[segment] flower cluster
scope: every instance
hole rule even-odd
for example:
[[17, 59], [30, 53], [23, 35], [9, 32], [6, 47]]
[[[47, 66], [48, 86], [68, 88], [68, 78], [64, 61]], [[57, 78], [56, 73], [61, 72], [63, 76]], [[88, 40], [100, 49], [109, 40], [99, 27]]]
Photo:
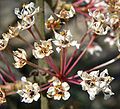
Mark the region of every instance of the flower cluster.
[[26, 53], [24, 49], [17, 48], [19, 49], [15, 51], [13, 51], [14, 59], [16, 62], [14, 65], [16, 68], [22, 68], [25, 64], [26, 66], [26, 59], [27, 61], [26, 57]]
[[110, 27], [107, 23], [107, 19], [108, 20], [105, 16], [104, 14], [97, 10], [96, 9], [93, 13], [90, 11], [89, 10], [89, 14], [92, 18], [89, 25], [89, 29], [90, 27], [94, 32], [95, 33], [99, 35], [106, 35], [108, 31], [109, 29], [110, 31]]
[[101, 91], [103, 92], [105, 96], [104, 95], [104, 99], [108, 99], [111, 95], [115, 95], [114, 94], [111, 90], [109, 85], [114, 78], [109, 76], [108, 74], [108, 70], [106, 69], [100, 73], [98, 72], [100, 71], [93, 71], [88, 74], [87, 72], [79, 71], [78, 70], [78, 74], [81, 78], [83, 81], [79, 84], [81, 85], [83, 90], [87, 91], [90, 97], [90, 100], [94, 100], [95, 96], [96, 95]]
[[48, 19], [46, 23], [45, 22], [46, 28], [50, 30], [51, 29], [60, 29], [62, 22], [59, 20], [61, 19], [55, 20], [53, 16], [51, 15]]
[[53, 42], [57, 47], [56, 49], [59, 53], [61, 49], [62, 48], [66, 48], [72, 46], [76, 46], [77, 49], [79, 49], [79, 45], [81, 45], [76, 42], [78, 41], [74, 41], [72, 38], [72, 35], [70, 31], [71, 30], [65, 30], [61, 32], [60, 33], [60, 34], [54, 31], [56, 41], [55, 39]]
[[[81, 85], [83, 90], [88, 92], [90, 100], [94, 100], [97, 94], [102, 91], [104, 94], [104, 99], [107, 99], [114, 94], [110, 88], [110, 84], [114, 78], [109, 76], [107, 68], [101, 72], [97, 70], [120, 59], [120, 54], [111, 60], [88, 70], [82, 71], [83, 70], [77, 71], [77, 74], [72, 74], [72, 71], [80, 61], [87, 51], [92, 55], [97, 54], [95, 55], [100, 56], [100, 53], [104, 51], [101, 46], [94, 41], [97, 35], [102, 35], [106, 36], [109, 33], [110, 36], [105, 38], [104, 42], [108, 43], [112, 46], [117, 42], [119, 50], [120, 52], [120, 42], [119, 37], [120, 33], [119, 28], [120, 30], [119, 20], [120, 20], [118, 12], [119, 8], [119, 1], [115, 0], [111, 0], [107, 3], [100, 0], [93, 0], [92, 2], [89, 0], [82, 0], [76, 2], [72, 4], [66, 4], [60, 7], [59, 11], [49, 17], [45, 24], [46, 28], [54, 35], [47, 40], [40, 37], [38, 39], [36, 35], [41, 36], [40, 32], [35, 24], [35, 16], [39, 11], [39, 7], [35, 7], [33, 2], [28, 4], [24, 4], [21, 9], [15, 7], [15, 13], [20, 21], [21, 22], [17, 22], [17, 26], [9, 26], [8, 32], [2, 34], [2, 39], [0, 39], [0, 59], [7, 65], [7, 70], [1, 67], [0, 68], [1, 74], [0, 78], [4, 83], [4, 85], [8, 84], [4, 77], [5, 76], [12, 81], [15, 86], [19, 82], [21, 83], [20, 87], [16, 88], [14, 91], [13, 88], [9, 88], [9, 91], [17, 93], [22, 97], [22, 102], [28, 103], [32, 103], [33, 101], [37, 101], [40, 97], [40, 92], [47, 90], [47, 97], [56, 100], [68, 100], [70, 97], [70, 83], [77, 85]], [[47, 74], [48, 78], [46, 78], [47, 83], [39, 85], [36, 83], [28, 81], [26, 77], [22, 77], [20, 81], [16, 80], [7, 60], [4, 56], [1, 51], [5, 49], [8, 44], [9, 40], [18, 36], [23, 41], [30, 46], [29, 49], [18, 48], [18, 49], [12, 52], [13, 57], [15, 62], [14, 64], [15, 68], [21, 68], [27, 64], [35, 68], [40, 71], [39, 73], [43, 72]], [[86, 16], [85, 18], [88, 25], [88, 31], [81, 37], [79, 42], [74, 39], [70, 29], [66, 29], [61, 25], [67, 25], [67, 22], [79, 11], [82, 15]], [[29, 51], [32, 56], [36, 59], [40, 59], [44, 60], [48, 64], [47, 68], [43, 66], [41, 69], [41, 66], [27, 59], [27, 54]], [[33, 37], [34, 42], [32, 44], [18, 34], [23, 30], [28, 30]], [[0, 103], [4, 103], [6, 101], [5, 97], [8, 90], [6, 91], [8, 87], [5, 89], [6, 93], [3, 92], [2, 88], [0, 88]], [[67, 57], [67, 52], [70, 47], [76, 47], [71, 56], [72, 57]], [[58, 63], [55, 63], [54, 56], [50, 54], [55, 54], [54, 47], [56, 49], [58, 57], [60, 57]], [[83, 6], [81, 5], [84, 1], [87, 5]], [[86, 41], [86, 37], [89, 37], [90, 41]], [[79, 10], [79, 4], [82, 6]], [[31, 29], [32, 26], [35, 29]], [[106, 12], [108, 9], [108, 13]], [[33, 30], [35, 30], [35, 34]], [[60, 60], [60, 65], [59, 63]]]
[[26, 77], [22, 77], [21, 79], [22, 83], [22, 89], [20, 89], [16, 92], [23, 98], [22, 101], [22, 102], [29, 103], [34, 102], [32, 101], [37, 101], [40, 97], [39, 90], [40, 92], [40, 88], [37, 83], [32, 84], [30, 81], [27, 81]]
[[0, 39], [0, 51], [4, 50], [8, 44], [9, 40], [10, 39], [15, 37], [19, 35], [20, 31], [28, 29], [35, 23], [35, 17], [34, 15], [39, 12], [39, 7], [35, 8], [34, 3], [32, 2], [29, 4], [24, 4], [22, 7], [21, 12], [19, 8], [15, 8], [15, 13], [17, 16], [21, 21], [22, 22], [17, 22], [17, 26], [12, 27], [14, 26], [9, 26], [8, 32], [7, 33], [3, 33], [2, 35], [3, 37], [4, 38]]
[[56, 15], [58, 18], [66, 20], [72, 18], [74, 16], [75, 12], [75, 10], [73, 6], [72, 5], [68, 5], [70, 6], [66, 8], [62, 8], [62, 10], [59, 10], [61, 11], [57, 14]]
[[34, 49], [32, 50], [33, 54], [36, 59], [41, 58], [45, 58], [43, 57], [48, 56], [52, 53], [53, 53], [51, 40], [50, 38], [49, 40], [45, 41], [40, 40], [40, 43], [35, 42], [34, 45]]
[[61, 82], [58, 78], [54, 77], [52, 84], [52, 86], [50, 86], [47, 92], [47, 97], [50, 98], [54, 98], [54, 100], [60, 100], [62, 98], [64, 100], [68, 100], [70, 96], [70, 93], [68, 91], [70, 88], [69, 84], [66, 82]]
[[34, 3], [32, 2], [28, 4], [25, 4], [23, 5], [21, 11], [19, 8], [15, 8], [15, 13], [20, 20], [21, 18], [21, 29], [24, 30], [29, 28], [35, 23], [35, 19], [34, 15], [39, 12], [39, 7], [35, 8]]

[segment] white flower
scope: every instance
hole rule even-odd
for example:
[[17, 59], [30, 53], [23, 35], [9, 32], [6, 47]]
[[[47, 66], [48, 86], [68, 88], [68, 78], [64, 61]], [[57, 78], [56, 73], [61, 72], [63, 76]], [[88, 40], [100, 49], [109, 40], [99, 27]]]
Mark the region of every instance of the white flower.
[[15, 14], [16, 14], [18, 18], [22, 20], [21, 24], [22, 28], [22, 30], [26, 29], [30, 27], [35, 23], [35, 19], [34, 15], [39, 12], [39, 7], [35, 8], [37, 7], [35, 7], [33, 2], [32, 2], [28, 4], [25, 4], [23, 5], [21, 11], [19, 8], [15, 8]]
[[88, 92], [90, 100], [94, 100], [96, 94], [97, 95], [101, 90], [104, 94], [104, 99], [108, 99], [111, 95], [115, 95], [114, 94], [109, 87], [110, 87], [109, 85], [114, 78], [109, 76], [108, 74], [108, 70], [106, 69], [99, 74], [99, 71], [93, 71], [88, 74], [87, 72], [79, 71], [78, 72], [78, 76], [80, 76], [83, 81], [79, 84], [82, 85], [82, 89]]
[[119, 23], [120, 19], [119, 20], [119, 15], [115, 14], [108, 14], [108, 22], [112, 29], [113, 27], [114, 29], [114, 25], [118, 23]]
[[92, 18], [91, 19], [88, 23], [89, 29], [90, 27], [93, 31], [95, 33], [99, 35], [106, 35], [111, 28], [110, 27], [108, 23], [108, 19], [110, 18], [106, 18], [106, 16], [104, 14], [97, 10], [93, 11], [93, 14], [89, 9], [89, 14]]
[[96, 43], [93, 43], [92, 45], [88, 47], [87, 51], [92, 55], [94, 54], [98, 56], [100, 56], [100, 52], [102, 52], [103, 51], [101, 47]]
[[75, 10], [73, 6], [71, 4], [69, 9], [67, 9], [63, 8], [59, 13], [60, 14], [56, 14], [56, 16], [62, 19], [68, 19], [73, 17], [75, 13]]
[[46, 28], [50, 30], [51, 29], [60, 29], [62, 21], [61, 23], [60, 19], [56, 20], [55, 20], [53, 16], [51, 15], [48, 19], [46, 23], [45, 24]]
[[14, 63], [14, 66], [17, 68], [22, 68], [25, 64], [26, 66], [26, 61], [27, 61], [26, 57], [27, 55], [25, 50], [23, 49], [18, 48], [18, 50], [14, 51], [13, 50], [13, 55], [15, 56], [13, 56], [16, 63]]
[[39, 7], [35, 8], [34, 3], [32, 2], [28, 4], [25, 4], [23, 5], [21, 11], [19, 8], [15, 8], [15, 13], [19, 19], [25, 20], [26, 22], [27, 16], [29, 18], [33, 16], [34, 15], [39, 12]]
[[30, 103], [34, 102], [32, 101], [37, 101], [40, 97], [39, 90], [40, 92], [40, 88], [37, 83], [32, 84], [30, 81], [27, 81], [26, 77], [23, 77], [21, 78], [22, 82], [22, 89], [17, 91], [18, 94], [23, 98], [21, 102]]
[[3, 33], [2, 35], [2, 39], [0, 39], [0, 51], [4, 50], [8, 44], [10, 37], [10, 35], [6, 33]]
[[70, 96], [70, 93], [68, 91], [70, 88], [69, 84], [66, 82], [61, 82], [58, 78], [54, 78], [54, 80], [51, 87], [50, 86], [47, 92], [47, 97], [50, 98], [54, 98], [54, 100], [60, 100], [62, 98], [64, 100], [68, 100]]
[[76, 46], [77, 49], [79, 49], [79, 45], [81, 45], [76, 42], [78, 41], [74, 41], [72, 38], [72, 35], [70, 31], [71, 30], [65, 30], [62, 32], [60, 32], [60, 34], [54, 31], [56, 41], [55, 39], [53, 42], [57, 47], [56, 50], [59, 52], [61, 49], [61, 47], [64, 48], [72, 46]]
[[96, 10], [92, 12], [91, 10], [88, 10], [89, 14], [89, 16], [93, 17], [91, 18], [94, 19], [98, 22], [104, 22], [108, 19], [106, 19], [104, 14], [96, 9]]
[[35, 48], [32, 50], [32, 54], [33, 52], [34, 57], [38, 59], [39, 58], [45, 58], [43, 57], [48, 56], [52, 53], [53, 53], [51, 40], [50, 38], [49, 40], [45, 41], [40, 40], [40, 43], [35, 42], [34, 45]]
[[103, 24], [100, 22], [94, 22], [91, 27], [91, 30], [92, 28], [94, 32], [99, 35], [106, 35], [110, 29], [110, 27], [108, 25], [104, 24]]

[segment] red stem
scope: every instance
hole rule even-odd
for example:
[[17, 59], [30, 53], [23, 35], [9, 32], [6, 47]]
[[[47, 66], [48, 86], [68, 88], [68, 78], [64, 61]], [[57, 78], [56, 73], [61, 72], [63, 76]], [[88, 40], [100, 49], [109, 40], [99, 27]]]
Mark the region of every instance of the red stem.
[[6, 81], [0, 73], [0, 77], [1, 79], [4, 83], [4, 84], [8, 83]]
[[7, 63], [7, 58], [5, 58], [3, 54], [1, 53], [3, 52], [0, 52], [0, 56], [6, 65], [8, 70], [9, 71], [11, 75], [15, 82], [16, 80], [16, 79], [10, 67], [8, 61]]
[[83, 15], [88, 18], [90, 18], [90, 17], [87, 13], [83, 12], [82, 11], [80, 8], [75, 8], [76, 12], [77, 12]]
[[[26, 63], [31, 66], [35, 68], [37, 68], [45, 72], [46, 73], [51, 74], [49, 75], [54, 76], [56, 75], [48, 70], [46, 70], [42, 68], [38, 65], [24, 59], [23, 59]], [[16, 55], [15, 56], [12, 52], [13, 55], [20, 59], [21, 59], [23, 58], [21, 58]]]
[[[76, 54], [78, 50], [77, 47], [76, 49], [73, 53], [68, 62], [65, 68], [65, 72], [66, 71], [72, 61]], [[85, 36], [84, 34], [80, 41], [80, 48], [85, 39], [87, 35], [91, 30], [88, 30], [85, 34]]]
[[62, 66], [63, 64], [62, 74], [65, 73], [66, 61], [66, 54], [67, 52], [65, 48], [63, 48], [63, 59]]
[[81, 85], [79, 84], [83, 81], [81, 80], [77, 80], [67, 79], [66, 81], [77, 85]]
[[74, 75], [68, 78], [69, 79], [74, 79], [80, 77], [78, 75]]
[[66, 76], [69, 74], [79, 61], [82, 57], [82, 55], [83, 57], [89, 47], [93, 42], [95, 38], [95, 35], [93, 35], [90, 41], [87, 46], [79, 56], [72, 66], [70, 68], [66, 73]]
[[59, 73], [59, 70], [56, 65], [55, 65], [53, 60], [51, 56], [47, 56], [49, 57], [46, 57], [46, 60], [47, 62], [53, 70], [57, 73]]
[[33, 66], [31, 67], [37, 68], [45, 72], [46, 73], [51, 74], [49, 75], [54, 76], [56, 75], [48, 70], [46, 70], [35, 64], [31, 62], [27, 61], [26, 61], [28, 65]]
[[96, 70], [103, 67], [108, 65], [111, 64], [119, 59], [120, 59], [120, 53], [118, 56], [113, 59], [110, 60], [104, 63], [92, 68], [93, 69], [90, 69], [84, 72], [90, 72], [94, 70]]
[[[120, 59], [120, 54], [115, 57], [115, 58], [108, 61], [95, 67], [94, 67], [91, 69], [85, 71], [83, 72], [88, 72], [88, 73], [94, 70], [96, 70], [103, 67], [108, 65], [111, 64], [119, 59]], [[74, 79], [80, 76], [76, 75], [75, 75], [68, 78], [69, 79]]]
[[41, 92], [48, 89], [51, 85], [49, 85], [45, 87], [40, 89], [40, 93]]
[[40, 84], [40, 88], [47, 86], [52, 82], [47, 82], [49, 83], [45, 83], [41, 85]]
[[0, 67], [0, 72], [12, 81], [15, 82], [15, 81], [12, 77], [7, 74], [7, 70], [6, 72], [3, 68]]

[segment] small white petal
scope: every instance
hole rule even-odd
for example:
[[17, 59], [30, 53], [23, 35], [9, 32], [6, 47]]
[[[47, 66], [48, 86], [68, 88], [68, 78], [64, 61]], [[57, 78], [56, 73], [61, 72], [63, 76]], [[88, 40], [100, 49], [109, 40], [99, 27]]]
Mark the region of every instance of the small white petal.
[[38, 101], [39, 97], [40, 99], [40, 94], [38, 93], [34, 96], [34, 100], [37, 101]]
[[98, 71], [94, 71], [90, 72], [90, 74], [89, 75], [93, 77], [98, 77], [99, 73], [99, 69]]
[[100, 77], [104, 77], [108, 75], [108, 70], [106, 69], [100, 73]]
[[62, 85], [63, 90], [67, 91], [68, 89], [69, 91], [70, 87], [68, 83], [67, 82], [63, 82]]
[[70, 93], [68, 92], [64, 92], [64, 96], [62, 96], [63, 101], [64, 100], [68, 100], [70, 96]]
[[59, 94], [55, 94], [54, 96], [54, 100], [60, 100], [61, 99], [61, 95]]
[[78, 76], [80, 76], [81, 77], [83, 73], [82, 69], [81, 71], [79, 71], [77, 72]]

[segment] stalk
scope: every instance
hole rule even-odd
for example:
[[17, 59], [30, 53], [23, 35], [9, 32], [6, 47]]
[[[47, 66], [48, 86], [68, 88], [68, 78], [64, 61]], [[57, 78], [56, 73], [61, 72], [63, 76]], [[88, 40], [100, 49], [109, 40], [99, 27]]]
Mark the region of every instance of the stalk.
[[66, 73], [66, 77], [68, 75], [77, 64], [79, 61], [84, 55], [89, 47], [93, 42], [95, 38], [95, 34], [94, 37], [93, 35], [90, 41], [87, 46], [79, 56], [74, 63]]
[[59, 69], [58, 68], [55, 64], [51, 56], [47, 56], [49, 57], [46, 57], [46, 60], [47, 62], [53, 70], [57, 73], [59, 73]]
[[109, 60], [109, 61], [104, 63], [92, 68], [92, 69], [86, 71], [86, 72], [90, 72], [94, 70], [96, 70], [103, 67], [113, 63], [119, 59], [120, 59], [120, 54], [113, 59]]
[[[44, 19], [45, 19], [44, 16], [44, 0], [34, 0], [36, 1], [36, 5], [37, 5], [41, 8], [40, 11], [37, 15], [37, 21], [38, 21], [36, 26], [37, 26], [41, 34], [41, 36], [45, 36], [45, 32], [44, 25], [45, 24]], [[41, 98], [40, 102], [41, 106], [40, 104], [41, 109], [49, 109], [48, 102], [47, 98], [45, 97], [41, 94]], [[45, 37], [42, 38], [45, 39]], [[39, 62], [39, 64], [40, 64], [40, 63]], [[42, 78], [42, 77], [41, 76], [41, 78]]]
[[5, 58], [3, 54], [1, 53], [3, 52], [0, 52], [0, 56], [6, 65], [9, 72], [14, 80], [15, 81], [16, 80], [15, 76], [12, 71], [7, 60], [7, 58]]
[[[74, 51], [67, 64], [65, 67], [65, 72], [71, 63], [73, 59], [77, 53], [78, 50], [77, 47], [75, 51]], [[87, 36], [87, 34], [92, 30], [88, 30], [82, 37], [80, 41], [80, 48], [81, 46], [82, 45], [84, 41]]]
[[37, 37], [36, 37], [30, 27], [29, 29], [27, 29], [31, 34], [33, 37], [35, 41], [37, 41]]

